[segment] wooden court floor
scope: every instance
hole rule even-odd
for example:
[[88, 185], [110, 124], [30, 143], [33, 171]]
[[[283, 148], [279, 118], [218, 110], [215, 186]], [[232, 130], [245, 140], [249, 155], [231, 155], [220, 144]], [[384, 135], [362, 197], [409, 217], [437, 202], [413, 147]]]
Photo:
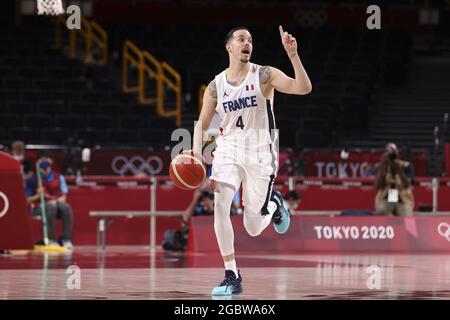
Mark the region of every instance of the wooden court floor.
[[[211, 288], [223, 280], [222, 262], [218, 253], [167, 253], [161, 250], [151, 254], [147, 246], [109, 246], [104, 253], [91, 246], [78, 246], [69, 254], [49, 254], [21, 252], [0, 255], [0, 299], [184, 299], [191, 300], [220, 299], [210, 295]], [[450, 299], [450, 256], [441, 254], [297, 254], [258, 253], [237, 253], [237, 263], [243, 277], [244, 293], [227, 299], [303, 300], [308, 299]], [[71, 266], [79, 267], [79, 283], [67, 271], [73, 270]], [[77, 282], [81, 288], [76, 288]]]

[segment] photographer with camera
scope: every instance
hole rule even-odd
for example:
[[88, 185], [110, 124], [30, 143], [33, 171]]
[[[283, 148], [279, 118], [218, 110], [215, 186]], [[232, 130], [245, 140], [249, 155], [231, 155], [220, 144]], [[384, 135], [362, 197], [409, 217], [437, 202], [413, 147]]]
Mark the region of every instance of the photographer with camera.
[[191, 203], [185, 211], [183, 218], [184, 223], [188, 223], [188, 222], [192, 216], [214, 216], [214, 195], [212, 191], [206, 188], [198, 188], [194, 193]]
[[413, 215], [414, 199], [412, 192], [412, 188], [414, 177], [414, 170], [412, 164], [406, 161], [400, 159], [399, 151], [394, 143], [388, 143], [379, 165], [378, 174], [375, 181], [375, 185], [378, 191], [375, 200], [375, 209], [378, 214], [383, 215], [390, 215], [409, 216]]
[[206, 181], [202, 186], [195, 191], [191, 202], [185, 211], [182, 218], [181, 226], [179, 230], [167, 230], [164, 235], [164, 241], [162, 244], [163, 249], [169, 251], [184, 251], [187, 244], [189, 233], [189, 222], [192, 216], [214, 216], [214, 195], [212, 191], [209, 187], [209, 183]]

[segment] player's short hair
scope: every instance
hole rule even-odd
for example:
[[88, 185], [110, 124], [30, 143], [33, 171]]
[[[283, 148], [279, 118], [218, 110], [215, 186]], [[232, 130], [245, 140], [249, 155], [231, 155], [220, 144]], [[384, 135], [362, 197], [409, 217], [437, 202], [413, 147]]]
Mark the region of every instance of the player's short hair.
[[242, 27], [236, 27], [229, 31], [226, 36], [225, 39], [225, 46], [233, 37], [233, 33], [238, 30], [244, 30], [249, 31], [248, 28], [244, 27], [240, 26]]

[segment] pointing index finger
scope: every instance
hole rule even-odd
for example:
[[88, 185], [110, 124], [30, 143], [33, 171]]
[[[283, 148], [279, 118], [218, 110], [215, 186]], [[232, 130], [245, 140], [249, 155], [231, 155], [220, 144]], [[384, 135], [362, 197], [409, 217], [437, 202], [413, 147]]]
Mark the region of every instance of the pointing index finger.
[[283, 38], [283, 32], [284, 34], [283, 27], [280, 25], [279, 26], [280, 37], [281, 35]]

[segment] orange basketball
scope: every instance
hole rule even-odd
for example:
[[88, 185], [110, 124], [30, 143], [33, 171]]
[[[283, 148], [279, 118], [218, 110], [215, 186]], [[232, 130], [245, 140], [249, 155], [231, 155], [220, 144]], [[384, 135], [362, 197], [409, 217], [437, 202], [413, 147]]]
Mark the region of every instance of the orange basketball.
[[187, 152], [178, 155], [172, 160], [169, 168], [169, 172], [172, 182], [178, 187], [185, 190], [192, 190], [198, 188], [203, 182], [206, 176], [206, 168], [203, 162], [199, 159], [193, 156], [191, 152]]

